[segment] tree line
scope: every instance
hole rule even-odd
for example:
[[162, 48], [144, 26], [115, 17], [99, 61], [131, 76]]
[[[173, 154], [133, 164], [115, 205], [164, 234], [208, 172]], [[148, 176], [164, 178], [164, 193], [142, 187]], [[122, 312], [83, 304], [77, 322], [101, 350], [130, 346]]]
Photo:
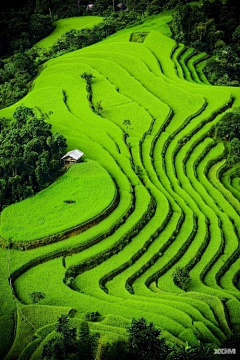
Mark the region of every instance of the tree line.
[[[171, 26], [174, 38], [178, 41], [202, 51], [206, 52], [212, 56], [208, 61], [204, 71], [211, 84], [238, 86], [240, 82], [240, 2], [236, 0], [203, 0], [192, 5], [188, 0], [126, 0], [123, 7], [119, 7], [119, 2], [114, 0], [58, 0], [19, 0], [17, 5], [10, 0], [6, 2], [1, 2], [0, 9], [1, 13], [0, 28], [0, 108], [10, 106], [26, 95], [29, 89], [31, 82], [38, 73], [40, 65], [52, 57], [93, 44], [121, 29], [138, 21], [142, 21], [150, 15], [159, 13], [166, 9], [176, 8]], [[62, 36], [50, 50], [43, 53], [32, 47], [36, 42], [49, 35], [53, 29], [53, 20], [80, 15], [100, 15], [104, 17], [103, 22], [90, 29], [84, 29], [80, 31], [73, 30]], [[90, 10], [87, 6], [90, 2], [93, 6]]]
[[[126, 0], [122, 2], [123, 6], [119, 5], [121, 2], [117, 0], [27, 0], [19, 0], [16, 4], [15, 0], [1, 1], [0, 8], [1, 13], [0, 28], [0, 58], [10, 55], [17, 51], [23, 51], [30, 48], [41, 39], [45, 37], [53, 30], [53, 26], [52, 22], [59, 19], [77, 16], [98, 15], [105, 17], [109, 16], [113, 12], [120, 12], [125, 10], [150, 15], [166, 9], [175, 7], [178, 3], [186, 4], [189, 0]], [[91, 8], [88, 8], [89, 3], [93, 5]]]
[[[132, 319], [131, 323], [127, 328], [127, 337], [123, 337], [111, 342], [102, 343], [100, 334], [95, 332], [90, 332], [89, 324], [86, 320], [82, 322], [79, 329], [72, 326], [68, 315], [61, 315], [58, 319], [55, 325], [55, 333], [51, 338], [44, 346], [42, 356], [42, 360], [97, 360], [191, 360], [197, 360], [232, 359], [232, 355], [214, 356], [216, 345], [211, 343], [205, 344], [199, 341], [192, 345], [170, 345], [162, 335], [160, 330], [154, 326], [153, 322], [147, 323], [146, 318]], [[238, 354], [240, 335], [232, 334], [222, 342], [221, 348], [231, 349], [235, 349]]]
[[24, 199], [34, 194], [50, 185], [64, 171], [60, 160], [66, 149], [66, 139], [60, 134], [51, 132], [52, 125], [44, 121], [48, 118], [49, 114], [42, 114], [40, 110], [36, 109], [32, 109], [24, 106], [18, 106], [13, 115], [14, 120], [10, 122], [6, 118], [0, 119], [0, 211], [6, 206]]
[[202, 52], [206, 52], [212, 56], [208, 61], [204, 71], [208, 79], [212, 84], [219, 85], [240, 86], [240, 4], [239, 0], [213, 0], [202, 0], [200, 3], [192, 5], [192, 4], [181, 5], [176, 7], [176, 11], [173, 16], [173, 21], [171, 25], [175, 40], [188, 46], [193, 47]]
[[[142, 0], [138, 1], [134, 0], [130, 0], [126, 2], [126, 7], [122, 8], [118, 7], [119, 2], [110, 0], [97, 0], [93, 1], [93, 9], [87, 10], [87, 4], [92, 1], [86, 0], [68, 0], [64, 1], [58, 0], [20, 0], [17, 5], [11, 1], [1, 3], [0, 8], [1, 13], [0, 28], [0, 109], [11, 105], [15, 103], [26, 95], [31, 85], [31, 81], [37, 76], [39, 70], [39, 66], [50, 58], [58, 56], [66, 52], [72, 51], [95, 43], [101, 40], [119, 30], [137, 21], [141, 21], [150, 14], [159, 12], [164, 8], [170, 7], [174, 5], [177, 0], [162, 0], [158, 1], [154, 0], [150, 1]], [[105, 17], [101, 24], [95, 26], [91, 29], [84, 29], [80, 31], [73, 30], [62, 36], [50, 50], [44, 52], [31, 47], [37, 42], [51, 33], [54, 29], [53, 20], [81, 15], [100, 15]]]

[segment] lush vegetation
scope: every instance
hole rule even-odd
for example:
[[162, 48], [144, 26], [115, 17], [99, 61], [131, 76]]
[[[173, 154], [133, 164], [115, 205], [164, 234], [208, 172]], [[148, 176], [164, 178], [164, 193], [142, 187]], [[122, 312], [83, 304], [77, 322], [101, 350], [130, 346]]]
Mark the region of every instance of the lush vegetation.
[[0, 197], [0, 208], [1, 210], [8, 205], [24, 199], [49, 186], [62, 172], [62, 165], [60, 159], [64, 154], [66, 147], [66, 139], [58, 133], [51, 133], [52, 126], [44, 120], [49, 116], [38, 111], [24, 106], [18, 106], [13, 114], [14, 121], [9, 124], [6, 118], [2, 118], [0, 122], [0, 174], [1, 178]]
[[193, 5], [189, 4], [179, 7], [173, 17], [172, 28], [176, 41], [183, 43], [188, 46], [193, 47], [200, 51], [213, 55], [208, 61], [204, 71], [209, 80], [212, 84], [221, 85], [239, 86], [240, 70], [240, 49], [239, 45], [240, 35], [240, 8], [238, 0], [229, 0], [225, 1], [219, 0], [203, 0]]
[[[109, 343], [108, 342], [102, 346], [101, 351], [98, 350], [99, 334], [90, 332], [88, 323], [84, 321], [78, 324], [79, 329], [71, 326], [71, 320], [67, 315], [63, 315], [57, 319], [55, 326], [55, 334], [44, 346], [42, 355], [42, 359], [67, 359], [65, 358], [78, 359], [93, 360], [99, 357], [104, 360], [141, 360], [178, 359], [194, 359], [198, 360], [205, 359], [214, 359], [214, 353], [212, 344], [205, 345], [200, 343], [190, 346], [186, 349], [181, 346], [168, 347], [164, 338], [160, 337], [160, 330], [154, 327], [153, 323], [148, 324], [144, 318], [137, 320], [133, 318], [129, 327], [127, 328], [128, 336]], [[239, 339], [231, 337], [228, 341], [228, 344], [236, 342]]]
[[216, 128], [216, 136], [218, 136], [223, 140], [227, 142], [228, 146], [229, 153], [228, 162], [231, 164], [239, 163], [240, 161], [240, 108], [237, 108], [231, 112], [225, 114], [217, 125]]
[[[119, 12], [113, 13], [108, 11], [104, 12], [104, 7], [100, 7], [96, 4], [93, 13], [98, 15], [104, 13], [106, 17], [103, 22], [101, 17], [95, 16], [76, 18], [65, 19], [52, 22], [52, 20], [62, 16], [62, 11], [64, 11], [64, 17], [71, 16], [76, 16], [82, 12], [88, 15], [90, 13], [82, 10], [84, 5], [79, 3], [76, 8], [76, 1], [70, 0], [65, 5], [64, 9], [61, 8], [62, 2], [57, 0], [55, 4], [47, 4], [47, 1], [31, 1], [21, 7], [17, 11], [12, 8], [3, 9], [3, 14], [2, 29], [0, 33], [0, 38], [2, 41], [2, 47], [0, 47], [0, 56], [2, 56], [0, 63], [0, 109], [12, 105], [26, 94], [31, 86], [31, 82], [37, 74], [39, 66], [49, 59], [60, 55], [63, 53], [75, 50], [95, 43], [110, 35], [120, 29], [141, 19], [141, 17], [138, 12]], [[38, 41], [47, 36], [52, 31], [53, 31], [47, 40]], [[65, 10], [71, 8], [70, 14]], [[11, 25], [17, 23], [19, 27], [13, 26]], [[9, 36], [12, 41], [8, 40]], [[35, 47], [30, 47], [35, 44]]]
[[[21, 149], [16, 154], [17, 163], [10, 170], [20, 176], [24, 163], [21, 159], [27, 146], [20, 139], [29, 139], [32, 119], [47, 131], [49, 140], [40, 142], [40, 150], [51, 152], [48, 146], [52, 134], [61, 134], [61, 140], [67, 139], [68, 150], [79, 149], [85, 153], [84, 162], [73, 166], [55, 182], [34, 196], [6, 207], [1, 214], [0, 281], [1, 285], [0, 308], [0, 325], [6, 330], [0, 333], [0, 351], [7, 360], [15, 358], [37, 360], [43, 358], [80, 357], [117, 360], [119, 351], [126, 359], [143, 359], [166, 358], [170, 359], [213, 358], [213, 349], [226, 348], [238, 350], [240, 328], [239, 261], [240, 214], [239, 159], [239, 125], [240, 89], [236, 86], [212, 86], [203, 72], [209, 54], [207, 48], [202, 52], [175, 41], [171, 36], [174, 25], [171, 21], [179, 9], [173, 1], [127, 1], [128, 10], [117, 10], [112, 14], [114, 2], [95, 1], [95, 3], [90, 15], [109, 15], [97, 25], [96, 38], [90, 30], [78, 29], [61, 36], [55, 44], [56, 52], [51, 48], [52, 40], [45, 39], [45, 48], [28, 50], [37, 53], [35, 61], [42, 66], [27, 95], [17, 102], [0, 110], [1, 126], [4, 132], [3, 143], [14, 148], [16, 138]], [[65, 9], [62, 2], [58, 10], [59, 1], [51, 1], [44, 11], [56, 15]], [[18, 125], [16, 114], [24, 114], [25, 130]], [[164, 13], [149, 15], [155, 5], [165, 9]], [[72, 16], [76, 16], [73, 10], [86, 3], [74, 1]], [[135, 19], [140, 19], [136, 24], [125, 27]], [[198, 10], [199, 2], [189, 4]], [[8, 164], [9, 152], [2, 159]], [[48, 171], [56, 163], [48, 162]], [[60, 163], [60, 153], [54, 160]], [[65, 22], [71, 27], [72, 18]], [[42, 185], [37, 183], [36, 190], [40, 190]], [[37, 169], [37, 159], [32, 169]]]

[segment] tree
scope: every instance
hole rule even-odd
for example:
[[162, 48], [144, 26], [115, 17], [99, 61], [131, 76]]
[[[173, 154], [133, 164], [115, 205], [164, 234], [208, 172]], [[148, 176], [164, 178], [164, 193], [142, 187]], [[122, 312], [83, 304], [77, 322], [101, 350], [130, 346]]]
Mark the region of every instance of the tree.
[[174, 273], [173, 274], [173, 280], [175, 284], [183, 290], [186, 291], [188, 290], [190, 282], [191, 282], [191, 278], [190, 277], [189, 272], [186, 267], [177, 267]]
[[229, 141], [233, 140], [235, 138], [240, 139], [240, 108], [236, 108], [230, 112], [225, 113], [222, 117], [221, 119], [216, 126], [217, 134], [220, 138], [225, 139]]
[[38, 302], [46, 297], [46, 295], [44, 293], [40, 292], [34, 292], [30, 294], [29, 295], [29, 296], [31, 300], [34, 305], [38, 303]]
[[62, 314], [58, 319], [55, 325], [55, 329], [57, 334], [55, 338], [50, 340], [44, 347], [42, 355], [42, 359], [49, 359], [64, 360], [68, 359], [75, 360], [81, 359], [88, 360], [95, 360], [96, 351], [98, 344], [99, 334], [91, 334], [89, 328], [88, 323], [83, 321], [80, 326], [80, 331], [78, 336], [77, 333], [77, 328], [71, 327], [69, 317], [70, 316]]
[[143, 317], [136, 321], [133, 317], [130, 327], [126, 328], [129, 333], [129, 344], [130, 350], [135, 357], [140, 360], [158, 360], [165, 359], [168, 351], [168, 348], [163, 338], [159, 338], [160, 330], [154, 327], [153, 323], [147, 324], [147, 322]]
[[88, 312], [85, 317], [87, 321], [89, 321], [93, 322], [97, 321], [100, 314], [99, 315], [98, 311], [94, 312]]
[[62, 360], [69, 359], [70, 355], [76, 353], [77, 347], [77, 333], [76, 328], [70, 327], [69, 319], [68, 315], [62, 314], [58, 319], [55, 325], [55, 329], [57, 333], [57, 336], [49, 341], [44, 347], [42, 355], [42, 359], [53, 359], [51, 358]]
[[236, 138], [234, 138], [230, 143], [230, 155], [229, 162], [230, 164], [234, 164], [240, 162], [240, 140]]
[[90, 73], [84, 72], [84, 73], [80, 75], [86, 82], [88, 85], [91, 85], [93, 78], [95, 78], [95, 77], [94, 75]]
[[101, 359], [104, 360], [134, 360], [133, 356], [128, 349], [129, 347], [128, 341], [121, 339], [111, 343], [108, 343], [104, 346], [103, 347], [101, 355]]
[[80, 333], [78, 344], [78, 355], [80, 359], [89, 360], [94, 360], [95, 358], [98, 342], [99, 338], [99, 334], [91, 334], [90, 331], [88, 323], [85, 321], [81, 322]]

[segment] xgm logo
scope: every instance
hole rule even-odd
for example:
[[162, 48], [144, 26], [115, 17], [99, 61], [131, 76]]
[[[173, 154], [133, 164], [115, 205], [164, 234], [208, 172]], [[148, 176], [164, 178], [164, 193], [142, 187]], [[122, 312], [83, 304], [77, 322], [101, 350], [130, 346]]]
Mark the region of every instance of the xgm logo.
[[222, 355], [229, 354], [236, 354], [236, 349], [230, 349], [224, 348], [222, 349], [214, 349], [214, 354], [218, 354], [220, 355], [224, 354]]

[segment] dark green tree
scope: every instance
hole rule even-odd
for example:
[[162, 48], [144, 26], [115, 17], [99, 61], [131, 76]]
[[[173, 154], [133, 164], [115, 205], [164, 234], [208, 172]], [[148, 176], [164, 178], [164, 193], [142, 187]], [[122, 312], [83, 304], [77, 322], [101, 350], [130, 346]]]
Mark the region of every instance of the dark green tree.
[[57, 336], [46, 344], [43, 349], [42, 358], [45, 359], [50, 359], [65, 360], [70, 358], [71, 354], [76, 354], [77, 346], [77, 333], [76, 329], [71, 327], [69, 321], [68, 315], [61, 315], [56, 322], [55, 329], [57, 333]]
[[29, 296], [31, 300], [31, 301], [34, 305], [38, 303], [38, 302], [46, 297], [46, 295], [44, 293], [40, 292], [34, 292], [30, 294], [29, 295]]
[[220, 137], [222, 139], [230, 141], [234, 139], [235, 138], [240, 139], [240, 108], [236, 108], [230, 112], [225, 113], [222, 117], [220, 121], [218, 123], [216, 127], [216, 135]]
[[101, 355], [101, 359], [104, 360], [133, 360], [135, 359], [134, 355], [130, 352], [129, 347], [128, 341], [126, 340], [121, 340], [121, 339], [112, 343], [108, 343], [103, 347]]
[[239, 163], [240, 161], [240, 140], [236, 138], [234, 138], [230, 143], [230, 150], [229, 163], [232, 164]]
[[82, 79], [83, 78], [86, 82], [89, 86], [92, 84], [93, 77], [94, 79], [95, 77], [94, 75], [90, 73], [84, 72], [84, 73], [80, 75]]
[[62, 315], [58, 319], [55, 326], [56, 333], [56, 337], [48, 342], [44, 347], [42, 355], [42, 359], [67, 360], [67, 359], [76, 360], [80, 359], [89, 360], [94, 360], [98, 344], [99, 336], [98, 334], [91, 334], [89, 327], [87, 322], [82, 322], [80, 328], [79, 334], [77, 334], [77, 328], [71, 327], [70, 322], [68, 315]]
[[78, 343], [78, 355], [80, 359], [89, 360], [94, 360], [95, 358], [96, 353], [98, 344], [99, 336], [98, 334], [91, 334], [88, 323], [85, 321], [81, 323], [80, 331]]
[[189, 272], [186, 267], [177, 267], [174, 273], [173, 274], [173, 280], [175, 284], [183, 290], [186, 291], [189, 289], [189, 285], [191, 281], [190, 275]]
[[139, 360], [158, 360], [165, 359], [168, 352], [168, 348], [165, 342], [165, 339], [159, 337], [161, 331], [154, 327], [153, 323], [147, 324], [146, 319], [142, 318], [136, 321], [133, 317], [130, 327], [126, 330], [129, 332], [129, 344], [130, 352]]

